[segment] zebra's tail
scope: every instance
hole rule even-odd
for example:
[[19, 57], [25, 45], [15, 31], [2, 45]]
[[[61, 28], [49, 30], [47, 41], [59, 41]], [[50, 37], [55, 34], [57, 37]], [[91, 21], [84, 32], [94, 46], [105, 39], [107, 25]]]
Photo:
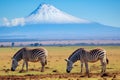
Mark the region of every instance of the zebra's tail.
[[45, 65], [47, 65], [47, 58], [45, 61]]
[[107, 57], [106, 60], [107, 64], [109, 64], [109, 61]]

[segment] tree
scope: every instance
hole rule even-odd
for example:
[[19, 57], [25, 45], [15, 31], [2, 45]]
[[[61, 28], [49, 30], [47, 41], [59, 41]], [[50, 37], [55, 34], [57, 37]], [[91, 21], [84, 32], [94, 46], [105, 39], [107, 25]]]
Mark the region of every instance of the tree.
[[13, 41], [11, 44], [11, 47], [14, 47], [15, 43]]

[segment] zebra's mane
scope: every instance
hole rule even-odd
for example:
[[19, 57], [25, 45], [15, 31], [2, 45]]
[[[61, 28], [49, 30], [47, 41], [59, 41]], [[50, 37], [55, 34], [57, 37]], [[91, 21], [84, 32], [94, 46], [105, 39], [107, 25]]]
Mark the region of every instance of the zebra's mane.
[[80, 50], [84, 50], [84, 48], [79, 48], [73, 52], [69, 57], [68, 59], [70, 59], [74, 54]]
[[[20, 58], [22, 58], [22, 54], [21, 54], [25, 48], [23, 48], [21, 49], [14, 54], [13, 58], [17, 58], [20, 54]], [[20, 60], [19, 58], [18, 61]]]

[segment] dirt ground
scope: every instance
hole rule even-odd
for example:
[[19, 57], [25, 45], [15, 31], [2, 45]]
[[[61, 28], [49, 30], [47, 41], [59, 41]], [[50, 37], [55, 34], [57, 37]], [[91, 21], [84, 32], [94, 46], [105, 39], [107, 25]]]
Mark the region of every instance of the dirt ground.
[[[31, 74], [27, 74], [23, 76], [10, 75], [8, 76], [0, 76], [0, 80], [40, 80], [45, 79], [46, 80], [48, 77], [50, 80], [54, 79], [58, 79], [58, 80], [62, 79], [71, 80], [76, 79], [77, 80], [81, 80], [81, 78], [88, 78], [86, 75], [85, 74], [75, 73], [56, 73], [52, 74], [43, 74], [37, 75]], [[108, 77], [110, 80], [120, 80], [120, 72], [115, 72], [113, 73], [107, 73], [102, 76], [104, 77], [101, 77], [99, 73], [90, 73], [90, 77], [89, 78], [98, 78], [96, 79], [99, 80], [107, 80]]]

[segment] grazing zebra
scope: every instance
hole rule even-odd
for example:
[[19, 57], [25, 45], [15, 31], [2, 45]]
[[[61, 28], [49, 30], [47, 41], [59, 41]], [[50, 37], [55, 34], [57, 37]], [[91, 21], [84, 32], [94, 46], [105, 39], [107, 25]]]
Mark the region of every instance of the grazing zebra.
[[82, 61], [81, 62], [81, 72], [82, 74], [83, 64], [84, 62], [85, 64], [86, 70], [86, 74], [88, 75], [89, 78], [89, 71], [88, 66], [88, 62], [95, 62], [99, 60], [100, 60], [100, 61], [102, 65], [101, 76], [105, 73], [106, 69], [106, 64], [108, 64], [108, 60], [106, 56], [106, 51], [102, 49], [95, 49], [88, 51], [83, 48], [80, 48], [78, 49], [71, 54], [68, 59], [64, 59], [67, 61], [67, 67], [66, 72], [70, 73], [70, 72], [72, 69], [73, 62], [74, 63], [78, 60]]
[[42, 66], [41, 71], [42, 72], [44, 72], [44, 67], [47, 63], [47, 57], [48, 53], [47, 55], [47, 50], [43, 48], [39, 48], [31, 49], [27, 48], [23, 48], [21, 49], [17, 52], [15, 52], [17, 53], [13, 56], [12, 61], [11, 71], [15, 71], [16, 67], [17, 69], [18, 63], [19, 61], [23, 59], [22, 71], [21, 69], [22, 72], [25, 64], [26, 65], [26, 69], [28, 72], [28, 62], [36, 62], [40, 61]]

